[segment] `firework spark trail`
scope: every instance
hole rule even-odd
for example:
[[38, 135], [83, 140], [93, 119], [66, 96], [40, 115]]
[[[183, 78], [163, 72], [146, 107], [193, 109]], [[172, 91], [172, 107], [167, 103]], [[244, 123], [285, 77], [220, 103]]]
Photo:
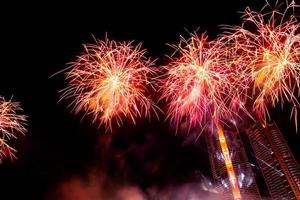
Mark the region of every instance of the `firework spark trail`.
[[167, 72], [166, 77], [161, 80], [162, 84], [162, 98], [169, 102], [167, 112], [169, 120], [176, 125], [176, 131], [182, 122], [187, 122], [190, 127], [200, 127], [203, 129], [208, 123], [213, 127], [217, 127], [218, 131], [217, 135], [221, 146], [223, 155], [231, 186], [233, 196], [236, 200], [241, 198], [237, 180], [232, 164], [223, 130], [221, 126], [223, 120], [239, 117], [238, 111], [243, 108], [242, 103], [243, 97], [238, 89], [246, 87], [237, 72], [241, 65], [236, 60], [232, 61], [227, 59], [233, 52], [230, 47], [230, 42], [224, 37], [209, 43], [205, 34], [199, 37], [193, 33], [188, 41], [181, 37], [179, 46], [173, 45], [180, 57], [175, 58], [171, 58], [171, 62], [165, 67]]
[[255, 158], [260, 161], [267, 166], [273, 170], [280, 176], [284, 176], [284, 174], [280, 171], [273, 167], [268, 163], [262, 159], [257, 156], [254, 155]]
[[[269, 117], [268, 105], [275, 107], [277, 103], [281, 103], [282, 107], [285, 102], [291, 103], [293, 107], [291, 114], [294, 118], [297, 129], [297, 110], [300, 106], [297, 98], [300, 94], [300, 43], [300, 25], [294, 13], [294, 9], [298, 7], [293, 0], [289, 5], [286, 1], [286, 8], [283, 13], [278, 10], [282, 5], [276, 5], [274, 10], [268, 2], [261, 12], [252, 11], [248, 8], [245, 10], [243, 18], [243, 26], [231, 28], [236, 31], [231, 37], [235, 37], [239, 50], [244, 53], [240, 57], [248, 61], [248, 72], [249, 76], [252, 80], [253, 90], [252, 94], [253, 102], [253, 110], [264, 123]], [[271, 8], [270, 12], [266, 12], [266, 8]]]
[[17, 138], [17, 134], [22, 133], [20, 134], [25, 134], [26, 130], [25, 128], [26, 122], [26, 116], [20, 114], [18, 113], [23, 111], [22, 110], [18, 102], [7, 101], [2, 97], [0, 97], [0, 161], [6, 157], [10, 157], [11, 159], [15, 158], [15, 152], [17, 151], [8, 144], [9, 140], [16, 138]]
[[71, 105], [77, 113], [81, 111], [94, 116], [94, 121], [100, 121], [100, 125], [105, 124], [106, 128], [112, 129], [112, 121], [115, 121], [120, 127], [122, 123], [122, 117], [128, 117], [135, 123], [136, 117], [146, 116], [150, 116], [150, 110], [155, 107], [151, 100], [146, 96], [147, 90], [147, 86], [152, 86], [150, 76], [155, 75], [157, 71], [152, 67], [154, 62], [145, 57], [145, 50], [141, 50], [141, 44], [134, 47], [131, 42], [125, 43], [120, 43], [106, 39], [103, 41], [96, 41], [96, 44], [90, 44], [84, 45], [85, 52], [77, 58], [77, 60], [71, 64], [70, 68], [67, 69], [66, 76], [69, 86], [62, 91], [62, 99], [73, 99]]

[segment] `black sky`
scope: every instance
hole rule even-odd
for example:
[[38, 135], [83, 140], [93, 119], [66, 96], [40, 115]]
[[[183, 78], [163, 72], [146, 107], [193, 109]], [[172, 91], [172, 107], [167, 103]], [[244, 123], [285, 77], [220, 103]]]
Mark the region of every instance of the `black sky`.
[[[133, 40], [143, 43], [143, 47], [147, 49], [150, 56], [154, 58], [161, 58], [157, 63], [164, 63], [164, 56], [172, 51], [165, 43], [177, 43], [180, 34], [187, 35], [186, 30], [192, 32], [199, 28], [199, 33], [206, 31], [211, 38], [220, 33], [218, 25], [225, 24], [239, 24], [240, 12], [248, 5], [254, 8], [259, 8], [264, 5], [264, 1], [252, 1], [248, 0], [232, 1], [187, 1], [167, 2], [142, 1], [138, 3], [113, 1], [107, 2], [100, 1], [90, 2], [84, 1], [64, 3], [43, 2], [37, 3], [24, 3], [13, 2], [1, 6], [0, 19], [1, 28], [0, 35], [1, 53], [0, 94], [8, 99], [13, 95], [13, 99], [21, 102], [28, 119], [28, 133], [26, 137], [21, 137], [16, 144], [19, 159], [13, 163], [6, 161], [0, 166], [0, 199], [45, 199], [57, 185], [73, 176], [85, 176], [89, 167], [104, 168], [108, 176], [118, 180], [126, 179], [130, 182], [145, 188], [154, 184], [162, 184], [177, 183], [188, 181], [197, 172], [208, 174], [209, 168], [204, 142], [185, 141], [182, 136], [174, 134], [163, 121], [154, 120], [150, 122], [141, 120], [137, 126], [130, 125], [117, 129], [113, 135], [114, 140], [106, 152], [111, 156], [105, 157], [103, 147], [109, 137], [103, 130], [96, 125], [91, 124], [87, 118], [82, 120], [80, 115], [74, 116], [67, 107], [67, 102], [57, 103], [59, 98], [58, 91], [66, 86], [63, 74], [50, 78], [51, 75], [61, 70], [81, 52], [83, 43], [93, 43], [93, 36], [100, 39], [107, 33], [109, 38], [121, 41]], [[300, 153], [298, 149], [300, 138], [293, 130], [293, 123], [288, 121], [289, 111], [279, 112], [275, 111], [273, 117], [281, 128], [298, 160], [300, 160]], [[121, 167], [116, 160], [122, 159], [117, 156], [122, 151], [128, 170]], [[148, 161], [151, 169], [159, 163], [158, 170], [151, 171], [143, 164]]]

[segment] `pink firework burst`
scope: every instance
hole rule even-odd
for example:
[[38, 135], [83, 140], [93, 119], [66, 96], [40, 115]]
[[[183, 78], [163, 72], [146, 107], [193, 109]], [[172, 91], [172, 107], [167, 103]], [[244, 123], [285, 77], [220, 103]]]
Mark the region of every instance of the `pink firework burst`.
[[242, 82], [239, 82], [239, 76], [235, 75], [239, 65], [234, 65], [234, 62], [227, 59], [231, 53], [230, 49], [224, 38], [210, 42], [205, 34], [199, 36], [192, 34], [189, 40], [185, 40], [182, 36], [179, 45], [173, 45], [176, 51], [172, 57], [170, 63], [165, 68], [167, 72], [161, 83], [162, 96], [168, 103], [167, 114], [170, 121], [176, 125], [176, 129], [182, 123], [187, 122], [189, 127], [198, 126], [204, 127], [208, 124], [219, 123], [222, 119], [239, 116], [237, 111], [240, 107], [242, 98], [238, 89]]

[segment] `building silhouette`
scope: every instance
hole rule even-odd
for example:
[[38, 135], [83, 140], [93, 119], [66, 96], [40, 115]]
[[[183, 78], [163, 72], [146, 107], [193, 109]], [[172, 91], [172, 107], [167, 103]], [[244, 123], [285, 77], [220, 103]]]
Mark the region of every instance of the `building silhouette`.
[[263, 127], [259, 122], [255, 124], [247, 130], [247, 134], [254, 153], [258, 164], [260, 169], [262, 173], [270, 195], [271, 199], [276, 200], [280, 200], [284, 199], [291, 200], [300, 200], [300, 169], [298, 164], [288, 146], [282, 134], [274, 122]]
[[[240, 190], [242, 200], [259, 200], [261, 199], [258, 187], [256, 183], [255, 175], [252, 170], [251, 165], [249, 162], [242, 140], [238, 131], [229, 130], [225, 130], [224, 133], [227, 141], [231, 159], [236, 177], [237, 177], [238, 183]], [[216, 133], [211, 134], [207, 134], [206, 139], [211, 167], [214, 183], [216, 185], [217, 189], [222, 195], [224, 200], [229, 200], [233, 199], [231, 192], [231, 186], [228, 179], [228, 176], [225, 164], [220, 145], [219, 139]]]

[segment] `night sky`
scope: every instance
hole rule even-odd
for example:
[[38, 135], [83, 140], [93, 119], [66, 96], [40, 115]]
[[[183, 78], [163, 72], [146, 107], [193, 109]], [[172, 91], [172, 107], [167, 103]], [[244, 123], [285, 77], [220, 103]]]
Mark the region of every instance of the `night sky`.
[[[187, 31], [192, 32], [198, 29], [198, 33], [206, 31], [212, 40], [220, 31], [219, 24], [237, 24], [241, 21], [239, 11], [243, 11], [246, 6], [256, 9], [264, 5], [264, 0], [256, 1], [245, 0], [235, 1], [186, 1], [166, 3], [149, 1], [139, 3], [110, 1], [110, 3], [85, 1], [65, 3], [19, 3], [15, 2], [1, 6], [1, 46], [0, 95], [8, 99], [12, 96], [14, 100], [21, 102], [28, 119], [28, 132], [26, 137], [20, 136], [15, 143], [18, 159], [13, 162], [6, 160], [0, 167], [0, 199], [76, 199], [99, 200], [98, 194], [87, 198], [86, 193], [102, 193], [106, 197], [127, 187], [143, 192], [162, 189], [161, 193], [168, 188], [175, 188], [202, 180], [204, 176], [210, 178], [209, 163], [204, 136], [196, 142], [194, 134], [179, 133], [175, 136], [175, 132], [164, 120], [164, 114], [160, 115], [161, 121], [154, 118], [150, 121], [146, 119], [138, 120], [136, 126], [126, 122], [123, 127], [115, 129], [113, 133], [105, 133], [104, 129], [96, 124], [92, 124], [89, 116], [82, 119], [82, 115], [74, 115], [68, 107], [68, 100], [57, 103], [59, 99], [58, 91], [66, 86], [63, 74], [50, 77], [55, 73], [65, 68], [67, 63], [74, 60], [77, 55], [82, 52], [82, 43], [93, 43], [93, 36], [102, 40], [107, 32], [108, 38], [120, 41], [134, 40], [143, 43], [143, 47], [148, 50], [148, 55], [157, 60], [158, 66], [167, 62], [166, 56], [174, 50], [165, 45], [179, 42], [179, 35], [188, 36]], [[273, 110], [272, 116], [284, 134], [297, 160], [300, 161], [300, 153], [299, 149], [300, 135], [295, 133], [293, 122], [289, 121], [290, 110], [287, 105], [285, 111]]]

